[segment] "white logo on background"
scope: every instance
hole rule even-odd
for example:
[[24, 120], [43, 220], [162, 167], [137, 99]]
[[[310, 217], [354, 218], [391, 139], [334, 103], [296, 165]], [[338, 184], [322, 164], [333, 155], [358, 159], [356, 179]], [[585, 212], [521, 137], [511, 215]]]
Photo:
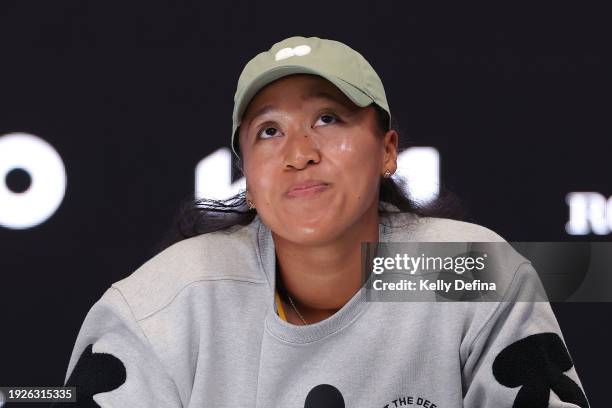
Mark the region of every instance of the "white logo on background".
[[[12, 133], [0, 137], [0, 225], [12, 229], [24, 229], [33, 227], [45, 221], [54, 214], [64, 198], [66, 187], [66, 172], [62, 159], [54, 148], [48, 143], [39, 137], [25, 133]], [[31, 182], [27, 190], [20, 192], [11, 191], [6, 184], [6, 176], [14, 169], [21, 169], [29, 174]]]
[[219, 200], [226, 199], [237, 194], [242, 190], [246, 189], [246, 181], [244, 176], [232, 184], [231, 180], [232, 154], [229, 148], [222, 148], [204, 158], [197, 164], [195, 172], [195, 194], [196, 198], [200, 198], [215, 199]]
[[290, 47], [284, 48], [275, 53], [275, 61], [282, 60], [294, 56], [302, 56], [311, 53], [311, 47], [307, 45], [301, 45], [291, 48]]
[[402, 152], [398, 156], [397, 170], [396, 175], [406, 183], [406, 191], [411, 199], [422, 205], [426, 205], [432, 202], [439, 196], [440, 186], [440, 158], [439, 151], [433, 147], [411, 147]]
[[585, 235], [591, 233], [598, 235], [605, 235], [612, 232], [612, 196], [607, 199], [602, 194], [595, 192], [572, 192], [566, 195], [566, 202], [569, 207], [569, 220], [566, 224], [566, 232], [572, 235]]

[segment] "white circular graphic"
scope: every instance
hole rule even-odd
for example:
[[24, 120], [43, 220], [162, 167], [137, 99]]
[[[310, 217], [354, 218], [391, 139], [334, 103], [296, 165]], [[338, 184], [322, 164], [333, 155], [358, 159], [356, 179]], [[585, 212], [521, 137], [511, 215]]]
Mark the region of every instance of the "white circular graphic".
[[288, 47], [284, 48], [276, 52], [275, 57], [275, 61], [282, 60], [294, 56], [302, 56], [307, 54], [311, 52], [311, 47], [307, 45], [300, 45], [292, 48]]
[[[48, 143], [39, 137], [25, 133], [11, 133], [0, 137], [0, 226], [13, 229], [24, 229], [33, 227], [42, 223], [54, 214], [64, 198], [67, 183], [65, 167], [61, 158], [55, 149]], [[6, 184], [6, 176], [13, 169], [22, 169], [29, 174], [31, 181], [29, 188], [22, 192], [11, 191]]]
[[311, 49], [311, 47], [307, 45], [300, 45], [293, 48], [295, 55], [300, 56], [306, 55], [306, 54], [310, 53]]
[[2, 391], [0, 389], [0, 408], [3, 407], [6, 401], [6, 399]]

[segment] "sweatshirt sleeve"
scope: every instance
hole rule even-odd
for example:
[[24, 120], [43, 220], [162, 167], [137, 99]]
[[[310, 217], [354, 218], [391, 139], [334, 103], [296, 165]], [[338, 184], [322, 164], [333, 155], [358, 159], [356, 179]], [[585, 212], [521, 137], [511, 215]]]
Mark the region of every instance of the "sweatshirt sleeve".
[[537, 273], [530, 262], [525, 262], [519, 266], [505, 296], [506, 300], [496, 303], [493, 310], [468, 348], [468, 356], [463, 367], [464, 395], [464, 406], [472, 408], [481, 407], [549, 407], [554, 408], [589, 407], [588, 401], [565, 343], [556, 318], [546, 298], [545, 292]]
[[77, 403], [68, 404], [72, 407], [148, 407], [182, 407], [177, 386], [165, 370], [161, 362], [153, 350], [151, 345], [132, 313], [131, 309], [118, 288], [110, 287], [90, 309], [79, 331], [66, 373], [65, 386], [76, 386]]

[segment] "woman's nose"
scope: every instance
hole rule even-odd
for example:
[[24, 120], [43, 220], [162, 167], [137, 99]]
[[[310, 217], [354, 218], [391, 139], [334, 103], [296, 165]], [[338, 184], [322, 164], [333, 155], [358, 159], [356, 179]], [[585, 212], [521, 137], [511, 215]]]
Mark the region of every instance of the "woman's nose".
[[318, 163], [321, 157], [319, 147], [316, 139], [313, 134], [312, 129], [308, 126], [300, 126], [290, 129], [286, 135], [286, 140], [284, 148], [285, 166], [300, 169], [304, 168], [309, 162]]

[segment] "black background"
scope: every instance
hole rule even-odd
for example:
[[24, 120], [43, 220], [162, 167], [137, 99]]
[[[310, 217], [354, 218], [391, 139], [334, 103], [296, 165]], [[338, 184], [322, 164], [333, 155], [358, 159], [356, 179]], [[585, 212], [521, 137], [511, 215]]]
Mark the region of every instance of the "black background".
[[[596, 191], [608, 197], [612, 194], [610, 182], [611, 133], [610, 14], [587, 4], [543, 3], [516, 8], [512, 3], [489, 5], [431, 5], [428, 10], [409, 2], [354, 1], [256, 2], [209, 2], [9, 1], [0, 2], [0, 133], [27, 132], [45, 138], [61, 155], [69, 175], [65, 199], [55, 215], [37, 227], [21, 231], [0, 228], [0, 385], [61, 385], [76, 335], [87, 311], [110, 284], [128, 275], [153, 255], [180, 201], [193, 192], [195, 164], [221, 146], [229, 146], [233, 97], [238, 77], [246, 61], [276, 42], [293, 35], [314, 36], [342, 41], [362, 53], [382, 77], [392, 112], [398, 123], [403, 143], [436, 147], [442, 156], [442, 182], [459, 196], [470, 211], [470, 221], [489, 227], [510, 241], [610, 240], [610, 236], [571, 237], [563, 230], [569, 214], [564, 195], [572, 191]], [[552, 304], [591, 404], [604, 406], [612, 336], [608, 331], [609, 303]]]

